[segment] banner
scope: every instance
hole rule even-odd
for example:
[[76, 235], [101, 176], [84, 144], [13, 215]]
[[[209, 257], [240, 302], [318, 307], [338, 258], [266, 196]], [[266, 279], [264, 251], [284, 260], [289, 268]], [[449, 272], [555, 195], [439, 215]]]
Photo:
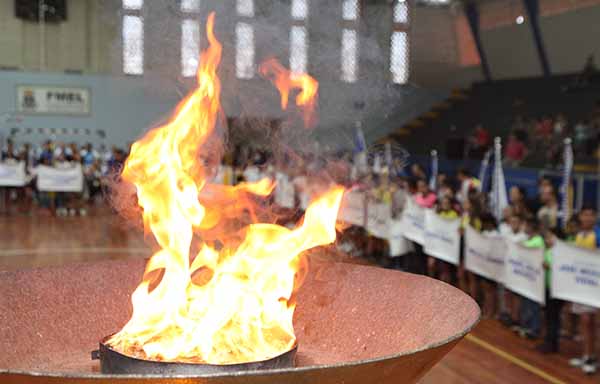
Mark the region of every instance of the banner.
[[437, 214], [433, 210], [429, 209], [425, 211], [425, 238], [424, 251], [426, 254], [455, 265], [459, 265], [460, 247], [460, 236], [459, 231], [460, 223], [460, 219], [445, 219]]
[[58, 168], [41, 165], [36, 168], [37, 180], [37, 188], [41, 191], [68, 192], [82, 192], [83, 188], [83, 174], [81, 164], [76, 163], [72, 168], [60, 169]]
[[373, 236], [385, 239], [389, 237], [389, 228], [392, 214], [391, 205], [372, 201], [369, 201], [367, 205], [367, 229]]
[[543, 267], [544, 255], [544, 248], [528, 248], [520, 244], [510, 241], [506, 241], [506, 266], [504, 280], [505, 287], [511, 291], [543, 305], [545, 304], [545, 272]]
[[424, 244], [425, 230], [425, 209], [416, 204], [410, 195], [406, 200], [406, 204], [402, 216], [402, 223], [404, 231], [404, 236], [410, 240], [420, 244]]
[[558, 240], [552, 249], [553, 256], [552, 275], [552, 297], [560, 299], [596, 307], [600, 308], [600, 252], [572, 246]]
[[412, 244], [404, 235], [404, 226], [401, 220], [391, 220], [388, 233], [389, 253], [389, 257], [396, 257], [405, 255], [413, 250]]
[[22, 162], [10, 163], [0, 162], [0, 186], [7, 187], [21, 187], [27, 184], [27, 176], [25, 170], [25, 162], [21, 161]]
[[295, 206], [295, 189], [293, 183], [289, 179], [287, 175], [280, 172], [276, 173], [276, 180], [277, 182], [275, 190], [275, 203], [280, 206], [286, 208], [293, 209]]
[[365, 206], [366, 202], [364, 193], [356, 191], [347, 191], [344, 195], [342, 201], [340, 210], [337, 218], [347, 223], [359, 226], [365, 226], [366, 222], [365, 217]]
[[505, 266], [504, 252], [501, 250], [493, 250], [501, 247], [505, 240], [501, 237], [484, 236], [468, 225], [465, 229], [465, 242], [464, 246], [465, 264], [466, 269], [476, 274], [498, 282], [503, 282]]
[[90, 91], [88, 88], [76, 87], [41, 86], [34, 85], [23, 85], [17, 87], [17, 111], [21, 113], [36, 114], [77, 115], [82, 116], [90, 114]]

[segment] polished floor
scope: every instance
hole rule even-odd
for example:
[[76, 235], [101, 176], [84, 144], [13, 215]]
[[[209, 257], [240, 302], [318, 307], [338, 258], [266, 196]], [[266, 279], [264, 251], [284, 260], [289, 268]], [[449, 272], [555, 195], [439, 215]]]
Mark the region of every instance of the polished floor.
[[[145, 244], [143, 234], [125, 223], [106, 208], [91, 209], [86, 217], [58, 217], [39, 215], [22, 215], [0, 216], [0, 270], [55, 266], [75, 262], [87, 262], [104, 259], [143, 258], [150, 254], [150, 249]], [[561, 353], [557, 355], [541, 355], [535, 351], [533, 342], [521, 339], [494, 320], [483, 320], [477, 328], [469, 335], [422, 380], [423, 384], [452, 383], [480, 383], [493, 384], [516, 383], [599, 383], [600, 375], [589, 377], [568, 366], [567, 360], [578, 352], [575, 342], [563, 341]], [[337, 255], [331, 255], [339, 261], [357, 262]]]

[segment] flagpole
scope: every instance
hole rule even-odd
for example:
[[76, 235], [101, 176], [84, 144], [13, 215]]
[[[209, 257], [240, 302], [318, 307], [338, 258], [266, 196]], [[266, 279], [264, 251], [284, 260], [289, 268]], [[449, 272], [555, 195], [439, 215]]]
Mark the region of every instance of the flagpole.
[[563, 228], [566, 228], [567, 222], [569, 220], [571, 213], [571, 208], [569, 204], [569, 189], [571, 182], [573, 163], [574, 163], [572, 147], [572, 142], [571, 138], [565, 138], [564, 143], [563, 166], [563, 178], [560, 193], [561, 191], [561, 215]]
[[431, 175], [430, 179], [429, 186], [431, 190], [435, 190], [437, 186], [437, 179], [439, 163], [437, 150], [432, 150], [431, 153]]

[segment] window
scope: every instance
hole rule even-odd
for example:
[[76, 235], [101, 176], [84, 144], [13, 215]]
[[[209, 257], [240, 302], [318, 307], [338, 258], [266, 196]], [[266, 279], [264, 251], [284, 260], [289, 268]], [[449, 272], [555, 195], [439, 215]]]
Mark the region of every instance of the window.
[[359, 69], [358, 66], [358, 50], [359, 44], [358, 29], [358, 25], [360, 14], [359, 0], [343, 0], [342, 5], [342, 18], [344, 21], [341, 40], [341, 80], [345, 82], [352, 83], [356, 82]]
[[390, 72], [392, 82], [396, 84], [404, 84], [408, 81], [409, 75], [409, 41], [408, 37], [409, 17], [409, 13], [408, 2], [404, 0], [395, 0], [393, 4], [393, 29], [390, 41]]
[[343, 5], [342, 14], [343, 20], [349, 21], [353, 20], [357, 20], [358, 16], [358, 0], [343, 0]]
[[123, 0], [122, 3], [123, 9], [130, 10], [141, 10], [143, 5], [143, 0]]
[[183, 12], [199, 12], [200, 8], [200, 0], [181, 0], [181, 5], [180, 5], [182, 13]]
[[307, 73], [308, 55], [308, 33], [306, 24], [309, 12], [309, 5], [308, 0], [292, 0], [290, 13], [292, 20], [292, 25], [290, 31], [290, 42], [289, 65], [290, 69], [293, 74], [302, 74]]
[[127, 74], [138, 75], [143, 74], [144, 44], [143, 21], [141, 16], [128, 15], [124, 15], [122, 28], [123, 50], [123, 72]]
[[390, 57], [391, 55], [390, 69], [392, 76], [392, 82], [399, 84], [403, 84], [407, 82], [408, 78], [408, 62], [407, 33], [403, 31], [395, 31], [392, 33], [391, 44], [391, 50]]
[[182, 21], [181, 50], [181, 61], [182, 75], [187, 77], [190, 76], [194, 76], [197, 70], [200, 51], [199, 47], [200, 43], [200, 28], [199, 23], [195, 20], [187, 19]]
[[244, 22], [238, 22], [235, 29], [236, 43], [236, 74], [239, 79], [251, 79], [254, 75], [254, 58], [255, 54], [254, 47], [254, 30], [252, 25]]
[[237, 14], [240, 19], [237, 23], [235, 29], [235, 50], [236, 54], [235, 58], [236, 76], [240, 79], [250, 79], [254, 77], [255, 67], [255, 52], [254, 27], [251, 23], [254, 16], [254, 4], [253, 0], [236, 0], [236, 8]]
[[358, 43], [357, 38], [357, 32], [354, 30], [344, 29], [342, 33], [341, 62], [341, 79], [346, 82], [352, 83], [357, 80], [358, 65], [357, 60]]
[[183, 13], [183, 19], [181, 23], [181, 45], [180, 49], [181, 57], [181, 72], [182, 76], [187, 77], [194, 76], [197, 70], [199, 64], [200, 46], [200, 25], [197, 19], [201, 4], [201, 0], [181, 0], [180, 5], [181, 12]]
[[307, 72], [307, 37], [306, 28], [302, 26], [294, 26], [291, 27], [290, 36], [290, 69], [293, 74], [303, 74]]
[[407, 23], [408, 21], [408, 5], [406, 1], [402, 0], [398, 0], [395, 5], [393, 11], [393, 22], [396, 23]]
[[253, 0], [237, 0], [236, 7], [237, 13], [239, 16], [250, 17], [254, 17], [254, 4]]
[[308, 4], [308, 0], [293, 0], [291, 6], [291, 15], [294, 20], [306, 20], [308, 16], [308, 12], [309, 8]]

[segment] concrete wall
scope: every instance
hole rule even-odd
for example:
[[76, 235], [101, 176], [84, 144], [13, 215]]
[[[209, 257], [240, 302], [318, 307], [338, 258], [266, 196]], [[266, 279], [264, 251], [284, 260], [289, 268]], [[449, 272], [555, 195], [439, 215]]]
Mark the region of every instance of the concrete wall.
[[[19, 68], [24, 72], [0, 72], [0, 112], [14, 109], [16, 85], [22, 83], [85, 86], [92, 88], [92, 116], [83, 118], [55, 117], [40, 118], [26, 117], [23, 126], [39, 127], [107, 129], [109, 142], [122, 144], [135, 138], [141, 131], [165, 113], [194, 86], [194, 79], [182, 77], [180, 73], [180, 36], [182, 15], [178, 10], [176, 1], [147, 1], [142, 13], [145, 25], [144, 50], [145, 72], [143, 76], [121, 76], [120, 23], [121, 19], [120, 0], [68, 0], [68, 20], [63, 24], [47, 25], [46, 44], [46, 63], [48, 74], [35, 74], [39, 67], [39, 24], [14, 19], [14, 0], [0, 0], [0, 66]], [[389, 50], [392, 27], [391, 5], [387, 1], [365, 2], [358, 29], [360, 38], [358, 82], [351, 84], [340, 81], [340, 45], [342, 30], [341, 2], [312, 1], [307, 25], [309, 32], [309, 72], [320, 81], [320, 120], [316, 135], [326, 146], [351, 146], [355, 121], [362, 120], [367, 140], [375, 140], [427, 108], [445, 95], [445, 91], [430, 92], [422, 87], [393, 85], [389, 71]], [[279, 106], [279, 96], [273, 86], [257, 75], [251, 80], [240, 80], [235, 77], [234, 30], [239, 19], [235, 12], [235, 0], [201, 1], [203, 9], [196, 15], [184, 15], [196, 19], [204, 27], [208, 12], [215, 10], [217, 14], [215, 33], [224, 46], [224, 54], [219, 73], [223, 86], [222, 106], [228, 116], [261, 116], [289, 119], [291, 128], [301, 130], [301, 121], [295, 111], [283, 112]], [[430, 76], [421, 67], [441, 65], [445, 68], [455, 62], [455, 45], [449, 37], [453, 30], [452, 20], [441, 10], [423, 11], [430, 24], [419, 25], [421, 9], [415, 9], [412, 16], [411, 63], [411, 82], [445, 88], [447, 82], [426, 81]], [[289, 31], [292, 23], [288, 1], [255, 0], [256, 16], [251, 22], [255, 27], [256, 64], [273, 55], [288, 67]], [[64, 70], [82, 71], [85, 75], [63, 75]], [[203, 27], [200, 45], [206, 47]], [[427, 33], [435, 25], [436, 34]]]
[[40, 42], [44, 40], [45, 48], [45, 70], [54, 72], [71, 71], [96, 72], [111, 72], [113, 64], [113, 44], [119, 33], [118, 24], [119, 18], [107, 17], [109, 8], [113, 13], [120, 2], [116, 0], [99, 1], [93, 0], [67, 0], [67, 21], [59, 23], [45, 23], [45, 38], [41, 40], [39, 23], [35, 22], [24, 21], [15, 17], [14, 0], [0, 0], [0, 67], [28, 70], [39, 70], [41, 65], [40, 54]]
[[[159, 95], [150, 89], [142, 78], [99, 75], [72, 75], [0, 71], [0, 136], [5, 137], [12, 127], [20, 128], [21, 132], [28, 128], [33, 128], [35, 133], [28, 135], [17, 134], [16, 141], [20, 143], [29, 142], [38, 143], [49, 138], [49, 133], [40, 134], [36, 132], [38, 128], [50, 129], [75, 128], [92, 130], [92, 136], [57, 134], [56, 139], [63, 141], [73, 141], [84, 143], [88, 141], [98, 144], [116, 145], [122, 147], [140, 135], [148, 127], [156, 124], [162, 120], [177, 103], [178, 97], [172, 92]], [[20, 122], [11, 121], [8, 113], [16, 110], [16, 87], [21, 84], [52, 85], [83, 87], [89, 88], [91, 93], [91, 115], [79, 117], [44, 115], [23, 115]], [[105, 141], [95, 134], [95, 130], [105, 130], [107, 135]]]

